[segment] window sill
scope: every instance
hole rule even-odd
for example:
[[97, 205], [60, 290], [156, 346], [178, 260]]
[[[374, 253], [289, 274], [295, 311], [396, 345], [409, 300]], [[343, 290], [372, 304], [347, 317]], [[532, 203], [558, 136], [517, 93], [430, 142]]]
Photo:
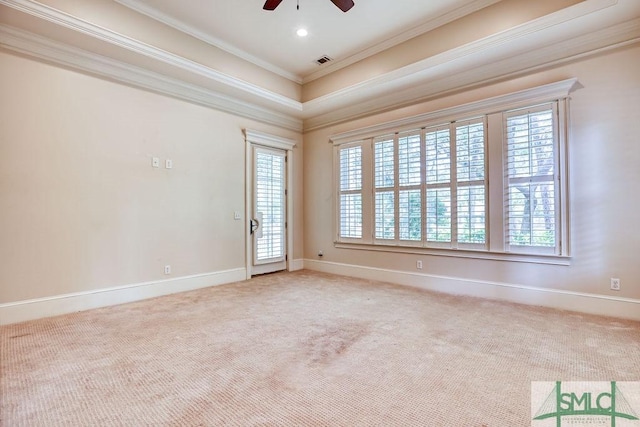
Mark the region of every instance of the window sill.
[[504, 261], [567, 266], [571, 264], [571, 257], [567, 256], [549, 255], [533, 255], [516, 253], [496, 252], [462, 249], [444, 249], [417, 247], [389, 245], [338, 242], [334, 242], [334, 247], [342, 249], [346, 249], [408, 254], [436, 256], [476, 259]]

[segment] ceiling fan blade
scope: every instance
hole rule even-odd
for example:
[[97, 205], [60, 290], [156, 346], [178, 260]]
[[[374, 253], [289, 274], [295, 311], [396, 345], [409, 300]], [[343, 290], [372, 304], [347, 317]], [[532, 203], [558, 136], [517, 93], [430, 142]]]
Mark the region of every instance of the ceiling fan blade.
[[266, 10], [272, 11], [280, 4], [282, 0], [266, 0], [265, 5], [264, 3], [263, 9]]
[[344, 12], [346, 12], [352, 8], [354, 6], [354, 2], [351, 0], [331, 0], [336, 6]]

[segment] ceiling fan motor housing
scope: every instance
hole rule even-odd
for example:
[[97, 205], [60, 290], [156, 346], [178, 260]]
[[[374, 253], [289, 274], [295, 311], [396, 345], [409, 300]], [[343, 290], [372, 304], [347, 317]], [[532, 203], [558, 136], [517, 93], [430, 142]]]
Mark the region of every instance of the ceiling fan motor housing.
[[[331, 2], [335, 4], [338, 8], [344, 12], [348, 11], [355, 5], [353, 0], [331, 0]], [[280, 4], [283, 0], [266, 0], [266, 1], [262, 9], [271, 11], [275, 10]], [[299, 10], [299, 3], [297, 7]]]

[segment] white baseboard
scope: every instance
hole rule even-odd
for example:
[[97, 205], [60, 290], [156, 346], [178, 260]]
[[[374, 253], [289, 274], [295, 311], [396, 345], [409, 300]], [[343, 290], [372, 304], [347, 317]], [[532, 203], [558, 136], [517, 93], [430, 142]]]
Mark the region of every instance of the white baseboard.
[[10, 303], [0, 304], [0, 325], [14, 323], [86, 310], [96, 308], [126, 303], [186, 291], [245, 280], [247, 275], [244, 267], [230, 270], [180, 277], [83, 292], [59, 295], [50, 297], [19, 301]]
[[451, 294], [464, 295], [509, 301], [519, 303], [614, 317], [636, 320], [640, 321], [640, 300], [602, 295], [534, 287], [508, 283], [481, 281], [451, 277], [408, 272], [314, 260], [305, 258], [304, 265], [305, 269], [366, 279], [383, 281]]
[[295, 271], [302, 270], [304, 267], [304, 260], [302, 259], [293, 259], [290, 264], [289, 271]]

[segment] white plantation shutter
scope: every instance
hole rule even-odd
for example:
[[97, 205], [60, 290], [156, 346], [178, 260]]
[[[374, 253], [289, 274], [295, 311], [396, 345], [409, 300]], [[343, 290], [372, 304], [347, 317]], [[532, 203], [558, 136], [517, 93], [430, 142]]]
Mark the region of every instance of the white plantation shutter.
[[375, 185], [376, 189], [381, 188], [393, 188], [395, 183], [395, 165], [394, 144], [394, 140], [393, 136], [390, 136], [374, 141]]
[[340, 151], [340, 191], [360, 190], [362, 186], [362, 166], [361, 164], [362, 150], [360, 146], [355, 146], [357, 147], [345, 148]]
[[354, 238], [362, 238], [362, 198], [361, 194], [341, 194], [341, 222], [340, 233], [341, 237]]
[[512, 249], [522, 247], [557, 248], [557, 225], [558, 219], [556, 177], [558, 165], [557, 125], [555, 119], [557, 117], [556, 104], [549, 104], [533, 109], [512, 111], [505, 114], [505, 131], [507, 144], [506, 153], [506, 215], [507, 219], [506, 232], [507, 245]]
[[395, 139], [393, 135], [375, 139], [374, 142], [374, 174], [375, 196], [375, 239], [393, 240], [396, 236], [396, 223], [395, 218], [396, 214], [395, 197], [396, 180]]
[[422, 194], [421, 190], [422, 172], [421, 150], [422, 142], [420, 131], [403, 132], [398, 135], [398, 182], [399, 186], [398, 193], [398, 217], [399, 239], [407, 241], [422, 241]]
[[341, 148], [339, 151], [339, 176], [340, 188], [339, 211], [339, 237], [344, 238], [353, 238], [357, 239], [362, 238], [362, 147], [360, 146]]
[[456, 140], [456, 164], [457, 186], [456, 192], [457, 208], [457, 241], [461, 244], [486, 244], [486, 196], [485, 191], [486, 185], [485, 174], [485, 125], [482, 119], [459, 123], [455, 125]]
[[451, 230], [452, 221], [451, 198], [451, 140], [450, 127], [448, 125], [425, 129], [425, 133], [426, 201], [426, 241], [431, 242], [451, 242], [452, 235]]
[[398, 136], [398, 158], [399, 180], [399, 185], [404, 187], [411, 186], [419, 186], [421, 183], [421, 136], [419, 131], [403, 133]]

